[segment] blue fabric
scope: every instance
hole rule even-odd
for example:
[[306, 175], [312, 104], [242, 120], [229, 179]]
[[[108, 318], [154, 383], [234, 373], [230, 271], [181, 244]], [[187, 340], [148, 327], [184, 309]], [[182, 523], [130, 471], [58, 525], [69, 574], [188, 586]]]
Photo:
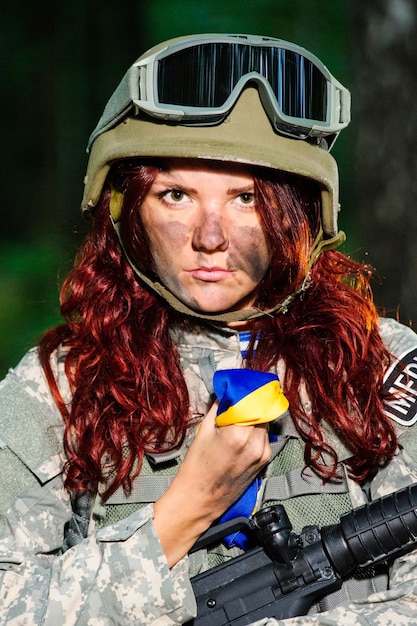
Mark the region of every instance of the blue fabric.
[[[262, 483], [261, 478], [256, 478], [242, 495], [218, 520], [218, 524], [229, 521], [241, 516], [248, 518], [251, 516], [254, 511], [256, 503], [258, 491]], [[244, 531], [240, 530], [224, 537], [223, 541], [227, 547], [237, 546], [245, 550], [249, 549], [253, 545], [250, 538]]]
[[254, 391], [270, 382], [279, 380], [276, 374], [247, 369], [229, 369], [227, 370], [219, 370], [215, 372], [213, 379], [214, 392], [219, 400], [219, 404], [217, 416], [224, 412], [231, 406], [244, 398]]
[[[240, 347], [243, 360], [244, 359], [246, 359], [248, 354], [248, 348], [252, 335], [253, 334], [249, 331], [244, 331], [246, 332], [241, 332], [239, 333], [239, 337]], [[258, 334], [255, 341], [254, 348], [256, 352], [256, 350], [259, 338], [259, 334]]]
[[[246, 369], [228, 370], [219, 370], [215, 373], [213, 381], [215, 393], [219, 401], [217, 416], [225, 411], [232, 405], [267, 383], [278, 379], [275, 374]], [[218, 520], [219, 524], [241, 516], [248, 518], [253, 514], [257, 500], [258, 491], [262, 483], [262, 479], [257, 477], [249, 486], [242, 495]], [[223, 538], [223, 542], [229, 547], [237, 546], [245, 550], [251, 547], [251, 539], [241, 530]], [[270, 441], [277, 441], [277, 435], [269, 435]]]
[[223, 426], [238, 424], [242, 426], [263, 424], [269, 422], [274, 421], [288, 409], [288, 401], [281, 388], [279, 380], [275, 374], [245, 369], [232, 369], [228, 370], [220, 370], [215, 373], [213, 380], [213, 386], [220, 404], [216, 418], [216, 425]]

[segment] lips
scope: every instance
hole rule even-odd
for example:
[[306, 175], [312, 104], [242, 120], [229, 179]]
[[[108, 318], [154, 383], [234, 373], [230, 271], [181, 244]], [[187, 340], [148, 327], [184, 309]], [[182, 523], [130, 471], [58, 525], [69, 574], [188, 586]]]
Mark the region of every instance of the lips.
[[235, 272], [218, 267], [207, 268], [209, 267], [200, 267], [189, 271], [193, 278], [206, 282], [217, 282], [231, 277], [230, 276]]

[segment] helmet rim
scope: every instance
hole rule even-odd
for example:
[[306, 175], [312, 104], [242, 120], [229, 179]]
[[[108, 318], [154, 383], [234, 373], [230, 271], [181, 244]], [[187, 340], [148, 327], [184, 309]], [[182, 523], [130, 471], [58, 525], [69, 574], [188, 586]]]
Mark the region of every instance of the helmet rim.
[[186, 126], [155, 119], [143, 114], [126, 117], [117, 125], [97, 137], [91, 147], [86, 175], [82, 207], [83, 213], [88, 214], [98, 202], [108, 173], [112, 163], [132, 157], [155, 158], [197, 158], [232, 162], [284, 171], [302, 176], [317, 182], [321, 190], [322, 202], [322, 225], [325, 236], [331, 237], [337, 234], [337, 215], [339, 210], [338, 187], [338, 170], [336, 161], [328, 151], [305, 140], [284, 137], [274, 131], [265, 112], [256, 87], [250, 84], [242, 93], [228, 116], [222, 123], [211, 126]]

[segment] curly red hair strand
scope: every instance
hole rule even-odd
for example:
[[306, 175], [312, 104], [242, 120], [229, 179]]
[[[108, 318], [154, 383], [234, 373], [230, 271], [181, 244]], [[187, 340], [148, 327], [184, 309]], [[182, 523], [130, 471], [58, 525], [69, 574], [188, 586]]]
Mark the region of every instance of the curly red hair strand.
[[[305, 443], [305, 463], [326, 479], [335, 478], [337, 473], [337, 454], [326, 442], [323, 427], [326, 423], [347, 446], [352, 455], [348, 462], [353, 476], [359, 481], [364, 480], [371, 471], [391, 458], [396, 451], [397, 439], [393, 424], [384, 411], [383, 375], [391, 359], [378, 332], [378, 314], [374, 304], [370, 284], [372, 273], [371, 267], [359, 263], [336, 251], [328, 251], [320, 255], [311, 272], [311, 284], [307, 293], [292, 304], [287, 314], [274, 317], [265, 316], [257, 324], [260, 338], [256, 352], [250, 355], [249, 362], [251, 367], [268, 370], [280, 359], [284, 358], [286, 371], [283, 386], [290, 403], [292, 416], [298, 431]], [[285, 280], [295, 289], [301, 282], [307, 270], [312, 242], [318, 231], [320, 205], [319, 194], [315, 184], [305, 179], [294, 180], [286, 174], [278, 173], [263, 187], [268, 191], [260, 193], [260, 210], [277, 246], [276, 266], [272, 268], [272, 284], [285, 286]], [[307, 412], [300, 401], [300, 389], [304, 384], [311, 407]], [[288, 229], [279, 228], [280, 212], [284, 214]], [[274, 291], [268, 285], [265, 294], [265, 307], [273, 305], [266, 296]], [[268, 211], [268, 206], [280, 207], [280, 211]], [[285, 291], [278, 291], [278, 299], [286, 295]]]
[[[121, 253], [108, 217], [108, 192], [103, 198], [94, 220], [94, 229], [79, 252], [73, 270], [64, 283], [61, 292], [61, 311], [67, 323], [48, 332], [40, 344], [40, 355], [50, 385], [65, 422], [64, 442], [67, 459], [65, 484], [70, 491], [96, 489], [99, 483], [107, 483], [102, 460], [109, 459], [115, 475], [104, 491], [104, 498], [122, 484], [128, 491], [135, 475], [139, 472], [144, 452], [179, 445], [184, 437], [188, 411], [188, 394], [180, 368], [176, 351], [169, 334], [169, 313], [156, 298], [137, 282], [129, 265]], [[65, 367], [73, 396], [70, 409], [64, 405], [49, 363], [50, 355], [61, 343], [67, 352]]]
[[[140, 469], [144, 452], [179, 446], [185, 437], [188, 415], [188, 395], [177, 352], [168, 331], [180, 320], [175, 312], [139, 282], [122, 253], [109, 217], [109, 190], [107, 186], [96, 209], [93, 226], [61, 291], [61, 310], [66, 323], [49, 331], [40, 343], [39, 353], [50, 386], [65, 423], [64, 445], [67, 458], [65, 485], [69, 491], [94, 490], [103, 485], [104, 499], [121, 485], [128, 491]], [[305, 462], [326, 480], [337, 476], [337, 454], [326, 442], [323, 427], [326, 423], [351, 450], [350, 469], [357, 480], [362, 480], [379, 465], [394, 456], [397, 441], [394, 428], [384, 412], [383, 374], [390, 359], [378, 331], [378, 318], [370, 288], [371, 269], [337, 252], [321, 253], [312, 270], [310, 290], [294, 301], [287, 314], [260, 318], [254, 325], [254, 336], [260, 330], [260, 339], [256, 350], [249, 353], [249, 367], [268, 370], [281, 358], [285, 360], [284, 390], [289, 400], [295, 424], [305, 444]], [[270, 270], [260, 286], [257, 306], [272, 307], [299, 287], [307, 272], [312, 243], [319, 229], [320, 193], [314, 182], [277, 172], [254, 170], [257, 202], [274, 255]], [[138, 262], [152, 272], [152, 262], [140, 217], [140, 205], [162, 163], [141, 164], [133, 160], [116, 165], [111, 174], [112, 183], [124, 192], [124, 201], [121, 226], [125, 244]], [[61, 344], [67, 352], [65, 368], [73, 396], [70, 408], [63, 403], [50, 363], [51, 355]], [[307, 411], [300, 399], [300, 389], [304, 384], [312, 409]]]

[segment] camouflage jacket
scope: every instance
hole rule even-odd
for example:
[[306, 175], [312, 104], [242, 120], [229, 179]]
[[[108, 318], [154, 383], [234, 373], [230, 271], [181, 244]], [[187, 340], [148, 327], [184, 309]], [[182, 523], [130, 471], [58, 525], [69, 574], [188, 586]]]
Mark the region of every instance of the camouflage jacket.
[[[183, 624], [195, 614], [195, 602], [190, 583], [190, 573], [213, 564], [213, 553], [194, 560], [187, 556], [169, 571], [152, 523], [154, 496], [143, 496], [143, 488], [134, 489], [133, 502], [116, 497], [104, 506], [97, 498], [86, 538], [67, 551], [63, 551], [65, 530], [72, 516], [71, 502], [62, 482], [63, 453], [61, 417], [52, 399], [35, 350], [31, 350], [0, 385], [0, 624], [106, 626], [112, 624]], [[375, 587], [365, 594], [353, 585], [344, 595], [313, 609], [308, 616], [283, 620], [261, 620], [258, 624], [380, 625], [417, 624], [417, 550], [396, 560], [379, 590]], [[282, 419], [282, 432], [261, 493], [263, 503], [284, 501], [296, 532], [307, 523], [333, 523], [342, 512], [366, 502], [365, 492], [346, 476], [343, 489], [337, 493], [312, 483], [303, 494], [297, 479], [302, 465], [302, 447], [289, 414]], [[381, 333], [388, 348], [394, 357], [386, 378], [388, 387], [408, 392], [403, 400], [386, 408], [397, 426], [401, 441], [398, 453], [387, 467], [381, 468], [370, 483], [368, 495], [372, 500], [417, 481], [417, 438], [414, 382], [417, 378], [417, 337], [411, 330], [385, 318], [381, 323]], [[190, 398], [190, 415], [204, 415], [213, 400], [210, 379], [214, 368], [242, 367], [243, 362], [237, 333], [196, 328], [193, 332], [175, 333]], [[54, 367], [64, 398], [70, 400], [63, 369], [65, 355], [57, 353]], [[165, 472], [146, 462], [140, 477], [148, 487]], [[349, 449], [329, 430], [328, 440], [337, 451], [341, 462], [349, 457]], [[179, 463], [194, 435], [193, 428], [174, 463]], [[400, 357], [406, 365], [407, 375], [395, 366]], [[277, 373], [282, 375], [283, 364], [277, 363]]]

